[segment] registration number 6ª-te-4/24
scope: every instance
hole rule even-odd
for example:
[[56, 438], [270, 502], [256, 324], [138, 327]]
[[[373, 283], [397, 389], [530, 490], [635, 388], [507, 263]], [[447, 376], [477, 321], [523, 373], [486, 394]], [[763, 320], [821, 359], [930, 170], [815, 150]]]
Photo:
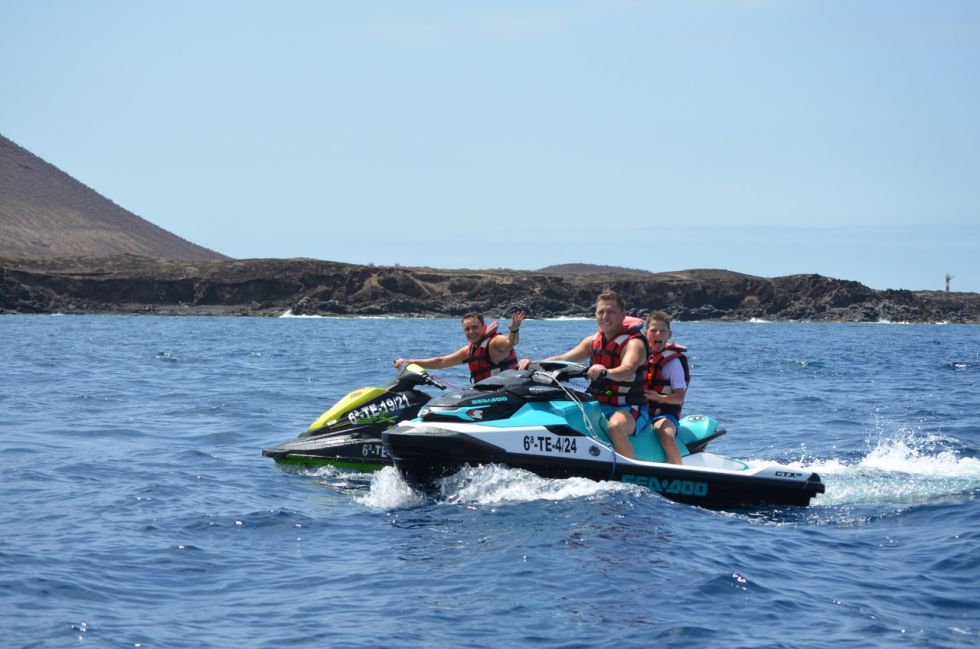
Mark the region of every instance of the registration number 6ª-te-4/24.
[[575, 454], [577, 451], [577, 439], [572, 437], [534, 436], [524, 436], [523, 441], [524, 450], [527, 451], [535, 450], [541, 452], [550, 453]]

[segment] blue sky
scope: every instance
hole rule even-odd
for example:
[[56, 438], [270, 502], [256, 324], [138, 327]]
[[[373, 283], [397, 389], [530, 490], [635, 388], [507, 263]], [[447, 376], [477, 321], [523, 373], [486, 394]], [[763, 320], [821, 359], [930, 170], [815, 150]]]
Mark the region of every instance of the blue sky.
[[765, 277], [810, 272], [859, 281], [875, 288], [941, 289], [950, 271], [953, 289], [980, 292], [980, 1], [755, 0], [484, 2], [325, 2], [0, 0], [0, 133], [144, 218], [185, 238], [234, 257], [309, 257], [356, 263], [534, 269], [555, 263], [588, 262], [662, 271], [718, 267]]

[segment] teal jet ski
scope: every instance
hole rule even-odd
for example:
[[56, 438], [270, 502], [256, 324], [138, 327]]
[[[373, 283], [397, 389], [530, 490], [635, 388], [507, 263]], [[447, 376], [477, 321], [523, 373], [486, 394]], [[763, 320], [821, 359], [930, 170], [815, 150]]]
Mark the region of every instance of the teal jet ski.
[[635, 459], [617, 454], [606, 432], [606, 421], [594, 396], [565, 384], [571, 380], [585, 377], [586, 366], [562, 361], [540, 361], [523, 370], [507, 370], [473, 385], [471, 389], [449, 392], [420, 407], [418, 417], [400, 422], [382, 433], [383, 446], [401, 475], [410, 483], [428, 490], [441, 478], [457, 472], [465, 466], [495, 464], [524, 469], [547, 478], [581, 477], [634, 484], [650, 489], [672, 500], [718, 510], [782, 506], [804, 506], [826, 489], [817, 473], [775, 464], [755, 466], [705, 450], [708, 444], [725, 433], [714, 418], [702, 415], [683, 417], [676, 437], [683, 464], [669, 464], [653, 430], [648, 426], [631, 438]]

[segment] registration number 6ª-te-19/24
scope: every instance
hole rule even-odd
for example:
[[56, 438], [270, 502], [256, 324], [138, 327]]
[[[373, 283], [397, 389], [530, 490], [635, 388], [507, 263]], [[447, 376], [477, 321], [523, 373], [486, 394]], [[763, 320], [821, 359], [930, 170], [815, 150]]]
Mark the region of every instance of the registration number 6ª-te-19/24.
[[524, 450], [529, 451], [534, 450], [547, 453], [564, 453], [573, 454], [577, 452], [576, 438], [572, 437], [530, 436], [524, 436], [523, 441]]

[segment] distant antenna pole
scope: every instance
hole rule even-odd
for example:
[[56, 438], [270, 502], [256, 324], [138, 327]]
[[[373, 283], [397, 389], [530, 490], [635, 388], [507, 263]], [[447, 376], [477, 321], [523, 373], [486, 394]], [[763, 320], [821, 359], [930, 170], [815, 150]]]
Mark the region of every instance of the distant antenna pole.
[[950, 273], [946, 273], [945, 278], [945, 290], [947, 293], [950, 292], [950, 283], [953, 278], [954, 280], [954, 276]]

